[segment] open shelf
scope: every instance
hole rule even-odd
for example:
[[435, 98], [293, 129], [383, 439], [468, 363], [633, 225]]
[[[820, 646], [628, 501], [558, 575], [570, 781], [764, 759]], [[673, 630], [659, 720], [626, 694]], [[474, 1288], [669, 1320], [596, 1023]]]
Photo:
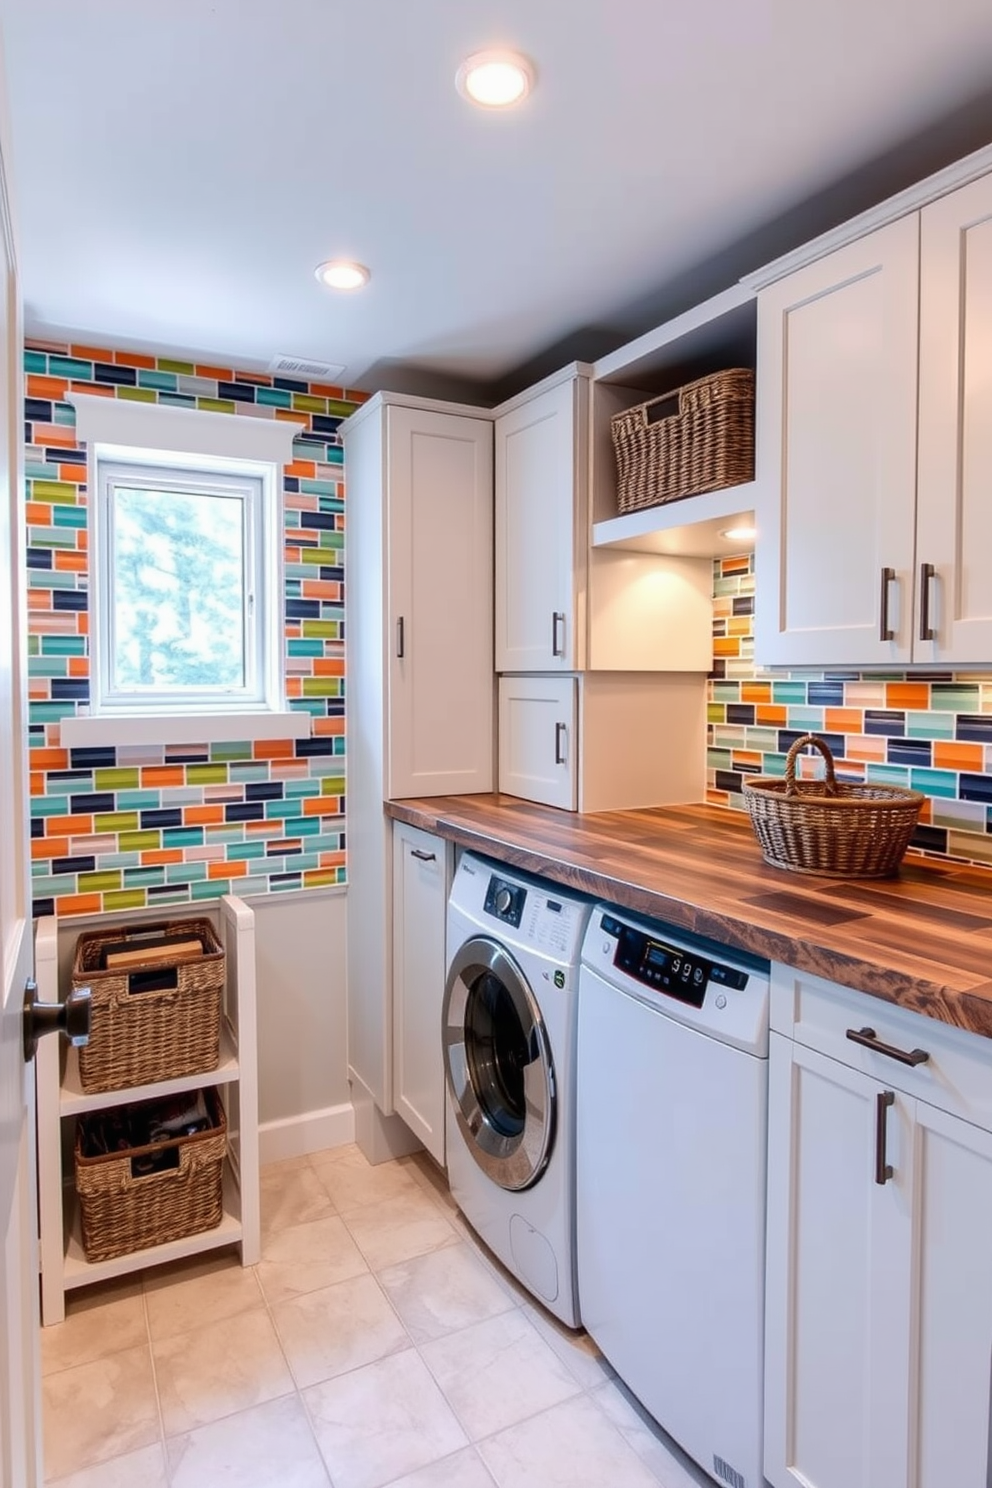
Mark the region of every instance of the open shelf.
[[84, 1092], [80, 1081], [78, 1049], [69, 1048], [60, 1091], [60, 1114], [65, 1117], [103, 1109], [116, 1105], [166, 1097], [186, 1091], [234, 1081], [239, 1077], [238, 1056], [233, 1034], [226, 1020], [222, 1020], [220, 1034], [220, 1062], [214, 1069], [197, 1074], [182, 1076], [137, 1087], [91, 1093]]
[[727, 528], [754, 523], [755, 482], [748, 483], [635, 511], [593, 523], [591, 546], [690, 557], [716, 557], [751, 550], [754, 540], [731, 540], [721, 535]]

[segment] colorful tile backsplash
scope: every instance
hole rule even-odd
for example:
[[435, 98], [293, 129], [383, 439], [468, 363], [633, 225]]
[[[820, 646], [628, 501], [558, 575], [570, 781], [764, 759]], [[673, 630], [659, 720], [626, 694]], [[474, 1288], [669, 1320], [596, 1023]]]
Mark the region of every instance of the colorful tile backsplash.
[[[714, 669], [709, 688], [707, 799], [743, 811], [742, 780], [745, 775], [784, 775], [786, 752], [798, 736], [811, 731], [823, 736], [834, 754], [839, 778], [909, 786], [927, 796], [913, 845], [924, 852], [992, 865], [992, 672], [866, 674], [853, 670], [760, 671], [754, 665], [753, 626], [755, 595], [753, 557], [747, 555], [714, 560]], [[811, 756], [800, 763], [803, 775], [818, 773], [823, 762]]]
[[[96, 347], [32, 342], [25, 348], [25, 469], [27, 502], [31, 807], [34, 913], [68, 915], [201, 901], [233, 890], [245, 894], [334, 885], [345, 880], [344, 707], [344, 483], [339, 423], [368, 395], [335, 387]], [[312, 716], [311, 737], [306, 740], [183, 746], [62, 749], [58, 722], [89, 701], [86, 450], [76, 439], [74, 408], [65, 401], [68, 390], [173, 406], [305, 423], [284, 472], [286, 673], [289, 706]]]

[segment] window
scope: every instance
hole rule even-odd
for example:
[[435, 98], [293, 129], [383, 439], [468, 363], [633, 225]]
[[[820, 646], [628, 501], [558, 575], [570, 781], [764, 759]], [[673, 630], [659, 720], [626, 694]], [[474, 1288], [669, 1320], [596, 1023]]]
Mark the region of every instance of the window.
[[267, 737], [303, 737], [309, 733], [309, 716], [290, 711], [285, 702], [281, 485], [282, 465], [291, 460], [295, 424], [75, 395], [78, 433], [88, 449], [90, 588], [90, 711], [62, 721], [61, 736], [64, 744], [208, 742]]

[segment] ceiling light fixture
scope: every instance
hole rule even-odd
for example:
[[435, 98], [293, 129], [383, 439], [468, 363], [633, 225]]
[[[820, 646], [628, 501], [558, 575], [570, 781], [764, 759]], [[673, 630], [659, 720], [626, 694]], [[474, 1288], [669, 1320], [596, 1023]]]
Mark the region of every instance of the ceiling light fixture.
[[756, 535], [756, 528], [752, 525], [742, 525], [721, 531], [720, 535], [724, 538], [733, 541], [749, 542], [755, 539]]
[[332, 260], [319, 264], [315, 270], [315, 277], [326, 287], [343, 290], [354, 290], [365, 286], [371, 278], [369, 269], [359, 263], [341, 260]]
[[519, 53], [503, 50], [484, 50], [471, 55], [463, 62], [456, 75], [456, 86], [460, 94], [471, 102], [486, 108], [506, 108], [521, 102], [534, 85], [534, 70], [532, 64]]

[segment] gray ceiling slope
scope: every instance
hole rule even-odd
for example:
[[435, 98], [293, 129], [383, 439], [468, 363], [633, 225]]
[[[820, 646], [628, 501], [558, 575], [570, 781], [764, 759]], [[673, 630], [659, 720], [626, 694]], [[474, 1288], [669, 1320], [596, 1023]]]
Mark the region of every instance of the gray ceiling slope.
[[[349, 386], [404, 385], [487, 397], [576, 354], [595, 356], [798, 242], [992, 138], [992, 7], [987, 0], [751, 0], [668, 0], [158, 0], [0, 0], [7, 64], [27, 329], [263, 366], [278, 352], [342, 363]], [[516, 45], [535, 60], [539, 85], [521, 110], [499, 116], [471, 109], [454, 91], [454, 71], [467, 52], [500, 43]], [[371, 286], [355, 296], [331, 295], [313, 280], [314, 265], [330, 256], [356, 257], [372, 268]]]

